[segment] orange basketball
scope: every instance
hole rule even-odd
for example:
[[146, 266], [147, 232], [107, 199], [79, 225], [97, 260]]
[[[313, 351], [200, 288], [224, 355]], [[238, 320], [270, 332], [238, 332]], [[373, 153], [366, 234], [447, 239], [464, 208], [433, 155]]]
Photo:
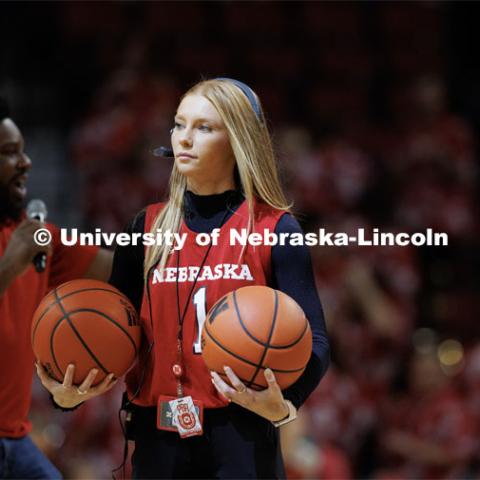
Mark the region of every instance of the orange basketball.
[[74, 384], [80, 384], [93, 367], [99, 370], [93, 385], [99, 384], [111, 372], [120, 378], [131, 367], [136, 357], [140, 342], [141, 332], [136, 311], [128, 299], [117, 289], [106, 283], [94, 280], [81, 279], [64, 283], [47, 294], [36, 309], [32, 322], [31, 338], [33, 350], [37, 359], [47, 370], [52, 377], [62, 382], [67, 366], [71, 363], [75, 365]]
[[202, 356], [208, 368], [215, 371], [228, 381], [223, 369], [224, 366], [230, 366], [239, 378], [250, 388], [259, 390], [268, 386], [263, 373], [266, 368], [271, 368], [281, 389], [285, 389], [297, 380], [304, 370], [310, 358], [312, 349], [312, 336], [309, 324], [301, 307], [290, 297], [282, 292], [263, 286], [248, 286], [229, 293], [220, 299], [209, 311], [202, 332]]

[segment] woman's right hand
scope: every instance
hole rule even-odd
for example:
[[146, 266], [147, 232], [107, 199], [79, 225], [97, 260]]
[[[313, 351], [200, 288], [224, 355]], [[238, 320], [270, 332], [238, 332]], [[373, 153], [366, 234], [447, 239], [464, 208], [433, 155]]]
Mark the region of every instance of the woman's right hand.
[[63, 382], [63, 384], [50, 377], [45, 369], [38, 363], [36, 363], [37, 373], [44, 387], [51, 393], [56, 404], [63, 408], [72, 408], [87, 400], [104, 393], [111, 389], [117, 381], [114, 377], [114, 373], [110, 373], [99, 385], [93, 387], [91, 386], [94, 381], [98, 371], [97, 369], [92, 369], [85, 378], [83, 382], [78, 386], [73, 385], [72, 382], [74, 377], [75, 367], [73, 364], [68, 365]]

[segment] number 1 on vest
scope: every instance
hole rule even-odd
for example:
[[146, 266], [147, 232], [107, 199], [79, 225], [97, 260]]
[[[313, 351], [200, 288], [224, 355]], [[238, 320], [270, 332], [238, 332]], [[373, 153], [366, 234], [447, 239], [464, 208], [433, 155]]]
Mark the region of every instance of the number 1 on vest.
[[201, 354], [201, 335], [203, 327], [206, 317], [206, 287], [204, 286], [199, 288], [193, 297], [193, 302], [195, 306], [195, 314], [197, 322], [197, 338], [193, 345], [195, 354]]

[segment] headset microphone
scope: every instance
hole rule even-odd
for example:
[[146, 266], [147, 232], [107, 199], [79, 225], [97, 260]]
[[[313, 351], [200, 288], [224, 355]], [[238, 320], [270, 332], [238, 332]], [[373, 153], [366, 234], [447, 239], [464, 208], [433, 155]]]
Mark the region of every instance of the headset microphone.
[[174, 158], [174, 153], [172, 149], [170, 148], [161, 146], [161, 147], [154, 149], [152, 153], [155, 156], [167, 158]]

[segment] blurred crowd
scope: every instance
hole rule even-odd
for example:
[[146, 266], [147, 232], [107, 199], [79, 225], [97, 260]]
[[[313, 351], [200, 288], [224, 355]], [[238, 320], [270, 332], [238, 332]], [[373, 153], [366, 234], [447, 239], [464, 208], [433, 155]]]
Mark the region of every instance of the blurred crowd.
[[[477, 478], [480, 474], [480, 336], [476, 236], [479, 232], [477, 197], [478, 163], [473, 129], [467, 120], [451, 111], [441, 49], [441, 7], [434, 3], [379, 3], [373, 12], [343, 3], [239, 3], [150, 3], [143, 8], [145, 28], [120, 46], [106, 42], [94, 53], [95, 71], [109, 72], [84, 105], [83, 114], [70, 135], [70, 155], [81, 180], [84, 215], [90, 226], [118, 232], [145, 205], [165, 198], [172, 161], [151, 156], [152, 148], [168, 144], [174, 111], [183, 88], [198, 81], [199, 74], [240, 76], [258, 92], [270, 121], [287, 191], [294, 202], [294, 212], [306, 231], [352, 232], [359, 228], [398, 232], [423, 232], [428, 228], [449, 234], [449, 247], [315, 247], [311, 249], [319, 294], [323, 304], [332, 347], [332, 366], [301, 412], [300, 418], [282, 431], [284, 455], [290, 478], [400, 478]], [[123, 438], [117, 418], [122, 386], [71, 413], [54, 411], [38, 384], [34, 394], [35, 437], [69, 478], [106, 478], [123, 457]], [[66, 36], [71, 44], [93, 43], [98, 30], [129, 22], [124, 9], [95, 3], [89, 12], [73, 1], [62, 9]], [[239, 42], [256, 28], [268, 28], [272, 43]], [[171, 20], [181, 15], [186, 41], [180, 44], [168, 39], [179, 25]], [[196, 49], [195, 36], [208, 32], [211, 44]], [[285, 39], [293, 25], [304, 27], [294, 38]], [[223, 43], [214, 42], [217, 35], [226, 37]]]

